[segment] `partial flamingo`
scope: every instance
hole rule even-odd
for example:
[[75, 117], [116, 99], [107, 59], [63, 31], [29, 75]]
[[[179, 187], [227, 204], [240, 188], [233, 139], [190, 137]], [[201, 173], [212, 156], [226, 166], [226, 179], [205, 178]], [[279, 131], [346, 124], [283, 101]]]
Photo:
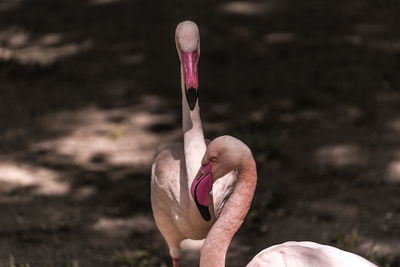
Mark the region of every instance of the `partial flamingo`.
[[[209, 202], [212, 198], [209, 194], [213, 188], [214, 183], [218, 182], [218, 179], [233, 170], [237, 170], [238, 174], [236, 185], [217, 220], [210, 230], [203, 245], [201, 250], [200, 267], [225, 267], [225, 259], [227, 250], [232, 238], [241, 225], [249, 209], [253, 197], [257, 182], [256, 163], [249, 148], [239, 140], [230, 136], [222, 136], [217, 138], [210, 143], [202, 160], [202, 165], [191, 186], [191, 195], [201, 210], [208, 209]], [[278, 245], [272, 246], [262, 251], [254, 257], [246, 267], [263, 267], [284, 266], [289, 267], [293, 266], [300, 267], [337, 267], [342, 266], [372, 267], [377, 266], [357, 255], [332, 247], [310, 242], [295, 242], [291, 241]]]
[[232, 190], [228, 190], [236, 180], [234, 173], [228, 175], [219, 182], [215, 184], [214, 189], [211, 193], [213, 197], [210, 209], [199, 212], [195, 203], [190, 196], [190, 186], [199, 168], [202, 157], [206, 150], [206, 143], [204, 138], [198, 103], [198, 80], [197, 65], [200, 54], [200, 39], [198, 27], [192, 21], [186, 21], [179, 24], [176, 29], [175, 38], [176, 46], [180, 60], [182, 100], [182, 119], [183, 143], [172, 144], [158, 154], [152, 165], [151, 186], [151, 201], [154, 218], [157, 226], [167, 243], [174, 267], [179, 265], [180, 242], [185, 239], [193, 239], [197, 240], [204, 239], [219, 213]]
[[263, 250], [252, 259], [247, 266], [248, 267], [277, 266], [281, 266], [314, 267], [351, 267], [355, 266], [360, 267], [377, 267], [376, 265], [357, 255], [334, 247], [320, 244], [308, 241], [297, 242], [293, 241], [289, 241], [282, 244], [276, 245]]

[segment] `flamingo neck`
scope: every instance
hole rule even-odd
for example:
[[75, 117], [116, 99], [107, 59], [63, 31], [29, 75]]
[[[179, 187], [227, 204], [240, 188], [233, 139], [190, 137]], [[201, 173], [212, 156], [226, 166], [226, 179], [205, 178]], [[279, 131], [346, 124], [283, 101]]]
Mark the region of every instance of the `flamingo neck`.
[[237, 183], [233, 192], [227, 201], [218, 219], [210, 230], [208, 234], [201, 250], [200, 267], [224, 267], [226, 255], [229, 245], [234, 235], [240, 227], [249, 209], [254, 193], [257, 181], [256, 165], [252, 156], [247, 162], [245, 162], [239, 170]]
[[193, 111], [190, 111], [186, 98], [185, 93], [185, 88], [183, 76], [182, 67], [181, 68], [181, 76], [182, 98], [182, 127], [183, 133], [184, 149], [186, 172], [188, 179], [188, 188], [190, 188], [193, 180], [196, 175], [197, 171], [200, 167], [202, 158], [206, 151], [206, 146], [202, 126], [200, 114], [200, 108], [197, 102]]

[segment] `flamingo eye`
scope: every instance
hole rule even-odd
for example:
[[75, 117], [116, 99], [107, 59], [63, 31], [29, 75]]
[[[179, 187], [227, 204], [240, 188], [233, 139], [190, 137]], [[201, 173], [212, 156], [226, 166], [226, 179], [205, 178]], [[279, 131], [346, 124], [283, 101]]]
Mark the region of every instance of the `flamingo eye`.
[[215, 162], [216, 160], [215, 156], [214, 158], [213, 156], [211, 159], [211, 162]]

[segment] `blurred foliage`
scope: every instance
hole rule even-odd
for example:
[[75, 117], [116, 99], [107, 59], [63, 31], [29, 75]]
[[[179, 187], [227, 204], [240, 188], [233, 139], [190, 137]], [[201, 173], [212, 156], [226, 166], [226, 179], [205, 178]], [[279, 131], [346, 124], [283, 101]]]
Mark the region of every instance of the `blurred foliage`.
[[31, 221], [26, 218], [21, 216], [17, 216], [16, 220], [19, 225], [24, 229], [17, 232], [16, 235], [18, 239], [24, 242], [39, 242], [43, 239], [44, 235], [51, 235], [63, 232], [68, 232], [80, 222], [78, 218], [72, 218], [66, 217], [59, 220], [53, 222], [45, 221]]
[[265, 219], [270, 211], [276, 210], [282, 207], [286, 203], [287, 199], [283, 194], [275, 189], [271, 189], [266, 191], [263, 195], [264, 196], [257, 201], [254, 201], [246, 218], [246, 223], [242, 226], [246, 229], [251, 231], [266, 232], [268, 231], [268, 225], [264, 222], [268, 221]]
[[112, 257], [112, 261], [114, 266], [127, 267], [138, 267], [157, 266], [161, 266], [166, 267], [167, 265], [162, 257], [151, 251], [143, 249], [137, 249], [132, 252], [124, 251], [114, 251]]
[[332, 243], [339, 247], [344, 249], [345, 250], [352, 250], [357, 247], [362, 240], [362, 236], [359, 234], [357, 229], [353, 229], [350, 233], [337, 233], [334, 237], [333, 236]]
[[[14, 255], [10, 254], [9, 259], [10, 263], [9, 266], [12, 267], [53, 267], [55, 266], [50, 264], [44, 263], [39, 264], [21, 263], [15, 263]], [[56, 266], [65, 267], [78, 267], [80, 266], [77, 260], [73, 260], [70, 262], [66, 263], [62, 263], [59, 265]]]
[[109, 132], [111, 138], [115, 140], [117, 140], [121, 138], [122, 137], [122, 133], [121, 129], [120, 129], [115, 125], [114, 124], [110, 130], [110, 134]]
[[375, 255], [369, 257], [369, 260], [376, 263], [378, 266], [385, 267], [400, 267], [400, 254], [395, 254], [397, 255], [376, 256], [373, 256]]

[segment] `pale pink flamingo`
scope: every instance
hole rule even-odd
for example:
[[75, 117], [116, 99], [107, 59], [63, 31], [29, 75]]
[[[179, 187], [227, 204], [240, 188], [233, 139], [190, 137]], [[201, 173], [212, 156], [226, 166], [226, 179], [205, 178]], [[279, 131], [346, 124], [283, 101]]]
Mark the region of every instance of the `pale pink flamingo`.
[[[202, 210], [207, 209], [211, 198], [209, 194], [213, 189], [213, 185], [221, 177], [233, 170], [237, 170], [238, 174], [236, 184], [221, 213], [209, 232], [201, 250], [200, 267], [224, 267], [226, 253], [231, 240], [243, 221], [249, 209], [255, 190], [257, 179], [256, 166], [255, 161], [249, 148], [239, 140], [230, 136], [222, 136], [217, 138], [210, 143], [202, 160], [202, 165], [191, 186], [191, 194]], [[294, 266], [299, 267], [336, 267], [343, 266], [372, 267], [376, 265], [355, 254], [332, 247], [311, 242], [297, 242], [291, 241], [278, 245], [272, 246], [262, 251], [253, 258], [247, 266], [252, 267]]]
[[157, 226], [167, 243], [174, 267], [178, 266], [180, 247], [181, 241], [185, 239], [193, 239], [197, 240], [204, 239], [217, 217], [230, 193], [237, 176], [233, 173], [228, 175], [215, 184], [212, 192], [213, 198], [209, 209], [203, 209], [200, 214], [195, 203], [190, 196], [190, 186], [200, 166], [201, 160], [206, 148], [197, 99], [198, 82], [197, 65], [200, 54], [200, 38], [198, 28], [194, 22], [186, 21], [177, 25], [175, 36], [176, 45], [181, 64], [182, 116], [183, 143], [172, 144], [157, 155], [152, 166], [151, 189], [151, 201], [154, 218]]

